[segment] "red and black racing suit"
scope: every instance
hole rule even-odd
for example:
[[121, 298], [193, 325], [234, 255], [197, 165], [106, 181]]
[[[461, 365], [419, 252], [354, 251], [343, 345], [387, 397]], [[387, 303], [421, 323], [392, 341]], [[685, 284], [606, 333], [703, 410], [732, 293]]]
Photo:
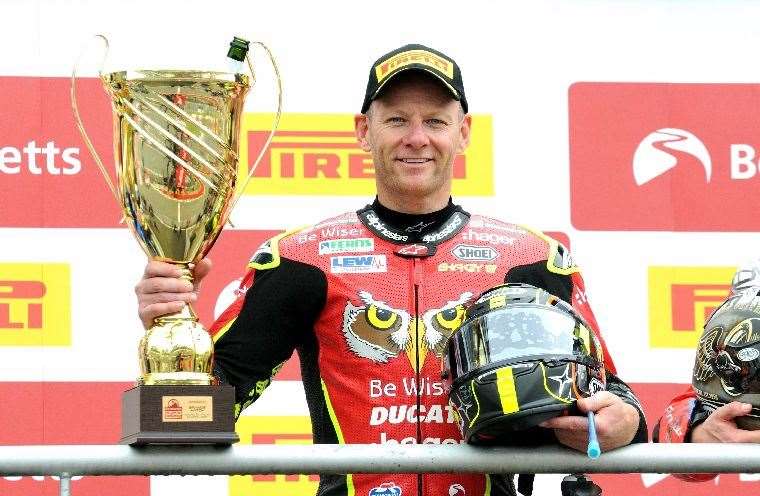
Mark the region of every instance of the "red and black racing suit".
[[[562, 245], [540, 233], [486, 217], [472, 216], [451, 202], [444, 210], [424, 215], [409, 215], [391, 211], [376, 202], [359, 211], [344, 214], [309, 228], [277, 236], [259, 248], [249, 264], [249, 270], [242, 283], [243, 294], [220, 317], [211, 329], [215, 336], [215, 370], [222, 379], [236, 387], [237, 413], [258, 398], [278, 369], [297, 350], [299, 355], [315, 443], [459, 443], [461, 438], [441, 380], [440, 358], [447, 338], [462, 320], [464, 306], [486, 289], [508, 281], [537, 285], [571, 303], [596, 330], [596, 323], [585, 297], [582, 278]], [[437, 495], [455, 494], [503, 496], [516, 494], [510, 476], [470, 474], [353, 474], [322, 476], [317, 495], [366, 495], [370, 494]], [[642, 411], [630, 389], [610, 373], [609, 389]], [[643, 413], [636, 441], [646, 441], [646, 426]], [[614, 374], [614, 365], [604, 348], [606, 370]]]
[[[663, 443], [676, 443], [691, 442], [691, 436], [693, 429], [706, 419], [710, 412], [706, 410], [697, 397], [694, 389], [690, 384], [684, 392], [672, 399], [670, 403], [666, 408], [664, 414], [653, 427], [653, 441]], [[672, 474], [677, 478], [688, 481], [701, 482], [715, 478], [717, 474], [707, 474], [696, 473], [692, 474]]]

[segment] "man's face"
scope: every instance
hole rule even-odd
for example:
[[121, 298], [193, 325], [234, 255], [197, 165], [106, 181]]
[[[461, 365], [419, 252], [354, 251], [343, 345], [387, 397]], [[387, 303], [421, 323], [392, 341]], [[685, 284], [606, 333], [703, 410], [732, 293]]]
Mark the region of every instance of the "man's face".
[[363, 150], [372, 154], [375, 169], [378, 197], [384, 205], [402, 211], [408, 211], [426, 207], [443, 208], [448, 200], [451, 190], [453, 162], [456, 155], [464, 151], [469, 143], [471, 118], [463, 115], [461, 105], [440, 85], [426, 76], [411, 73], [399, 77], [399, 81], [393, 81], [381, 96], [373, 102], [367, 115], [357, 115], [355, 121], [358, 141]]

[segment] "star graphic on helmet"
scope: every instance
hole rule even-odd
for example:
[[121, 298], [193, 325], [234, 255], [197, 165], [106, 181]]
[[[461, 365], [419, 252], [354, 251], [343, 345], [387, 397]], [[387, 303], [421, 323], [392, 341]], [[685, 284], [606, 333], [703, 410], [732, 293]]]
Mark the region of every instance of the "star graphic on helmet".
[[[573, 380], [571, 375], [570, 368], [570, 364], [565, 365], [565, 370], [562, 375], [552, 376], [548, 376], [548, 378], [558, 383], [557, 395], [561, 398], [570, 398], [570, 386]], [[564, 392], [567, 385], [567, 395]]]

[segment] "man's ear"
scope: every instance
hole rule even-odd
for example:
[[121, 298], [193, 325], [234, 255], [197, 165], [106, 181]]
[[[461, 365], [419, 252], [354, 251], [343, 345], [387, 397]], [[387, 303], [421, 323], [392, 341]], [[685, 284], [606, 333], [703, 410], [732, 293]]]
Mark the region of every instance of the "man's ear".
[[367, 115], [363, 114], [356, 114], [354, 118], [355, 130], [356, 138], [359, 145], [363, 151], [367, 152], [371, 152], [371, 145], [368, 139], [369, 119]]
[[470, 142], [471, 128], [472, 121], [471, 117], [468, 113], [462, 120], [459, 131], [460, 133], [460, 143], [458, 148], [457, 153], [463, 153], [468, 146]]

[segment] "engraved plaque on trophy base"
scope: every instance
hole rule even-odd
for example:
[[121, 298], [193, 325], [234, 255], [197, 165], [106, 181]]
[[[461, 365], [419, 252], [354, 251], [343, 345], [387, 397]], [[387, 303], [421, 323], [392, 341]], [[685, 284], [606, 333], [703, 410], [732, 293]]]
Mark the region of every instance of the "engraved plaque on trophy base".
[[234, 387], [225, 384], [209, 386], [197, 385], [159, 385], [137, 386], [125, 392], [122, 397], [122, 437], [119, 443], [132, 445], [159, 444], [215, 444], [228, 445], [238, 442], [239, 438], [235, 431], [234, 408]]

